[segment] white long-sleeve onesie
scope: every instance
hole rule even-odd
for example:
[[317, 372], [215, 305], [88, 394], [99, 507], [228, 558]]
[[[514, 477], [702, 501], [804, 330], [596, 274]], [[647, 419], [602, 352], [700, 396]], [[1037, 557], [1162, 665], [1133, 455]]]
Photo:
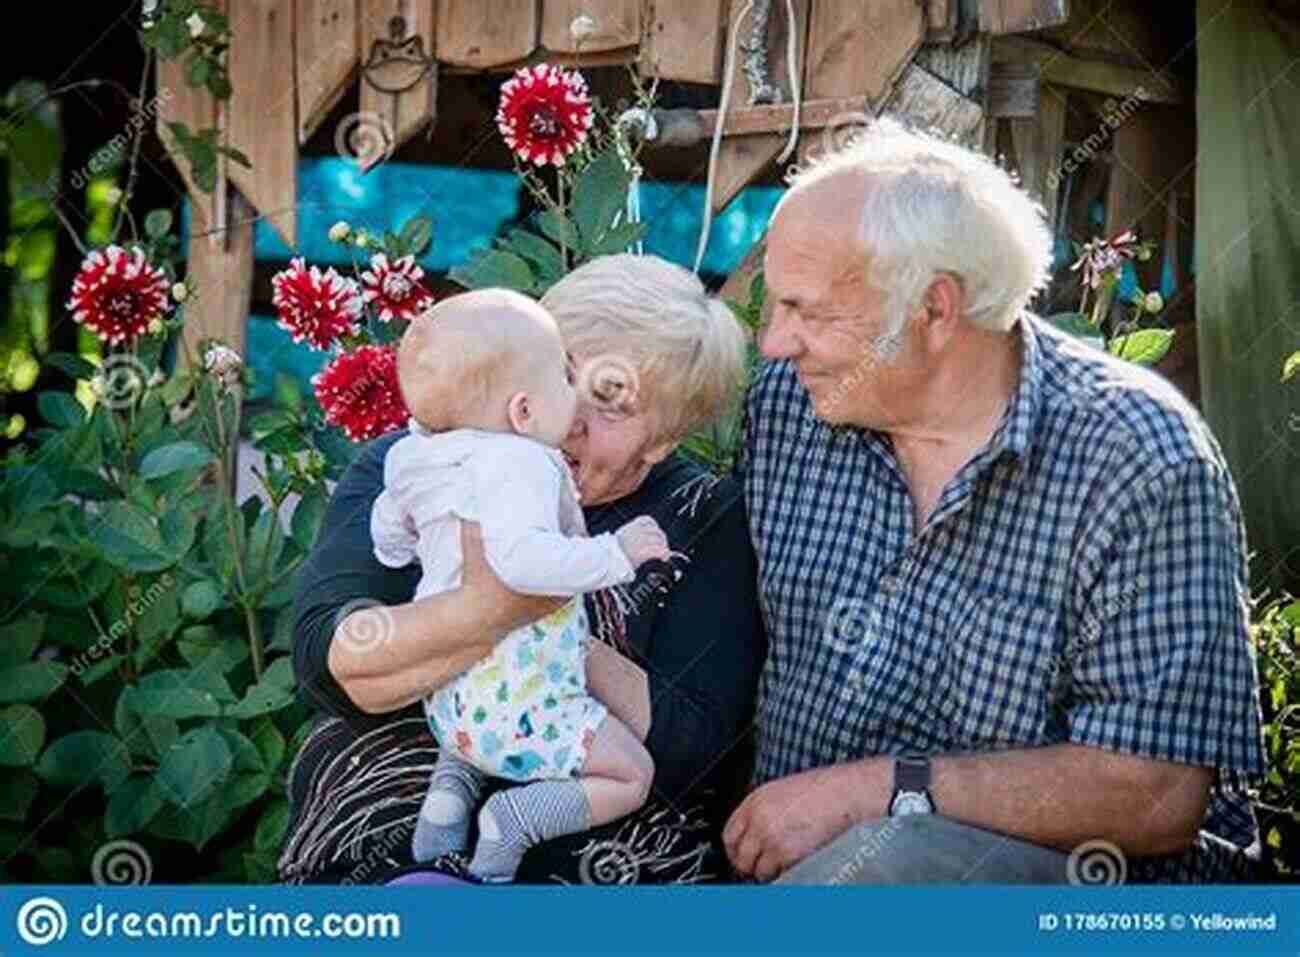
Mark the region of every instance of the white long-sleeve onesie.
[[371, 510], [371, 530], [377, 559], [390, 567], [402, 567], [417, 559], [423, 568], [416, 599], [456, 588], [461, 582], [460, 521], [474, 521], [481, 525], [486, 559], [499, 578], [511, 589], [525, 594], [578, 596], [551, 616], [509, 633], [490, 655], [424, 701], [431, 728], [443, 747], [455, 747], [463, 757], [491, 775], [519, 780], [569, 776], [580, 770], [595, 729], [606, 716], [606, 708], [586, 693], [584, 657], [589, 634], [581, 593], [632, 581], [635, 571], [612, 533], [588, 539], [571, 474], [559, 453], [527, 437], [466, 429], [434, 434], [413, 424], [411, 434], [391, 446], [384, 462], [385, 487]]

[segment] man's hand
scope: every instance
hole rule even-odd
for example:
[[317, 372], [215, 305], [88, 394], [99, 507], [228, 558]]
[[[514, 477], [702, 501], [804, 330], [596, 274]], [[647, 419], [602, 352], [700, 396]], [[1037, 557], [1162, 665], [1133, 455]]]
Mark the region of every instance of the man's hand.
[[751, 876], [763, 882], [773, 879], [862, 820], [884, 815], [893, 770], [887, 759], [870, 759], [849, 764], [830, 766], [796, 774], [764, 784], [748, 795], [731, 817], [722, 835], [730, 862], [741, 876]]

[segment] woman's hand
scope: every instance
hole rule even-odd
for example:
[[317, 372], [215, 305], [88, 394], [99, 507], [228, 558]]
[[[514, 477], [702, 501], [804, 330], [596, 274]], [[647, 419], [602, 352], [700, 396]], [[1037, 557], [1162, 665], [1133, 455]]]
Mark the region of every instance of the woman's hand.
[[573, 599], [563, 597], [522, 595], [512, 591], [503, 584], [486, 560], [480, 525], [462, 520], [461, 541], [463, 563], [462, 576], [462, 587], [468, 598], [486, 619], [490, 619], [501, 637], [512, 630], [549, 615]]

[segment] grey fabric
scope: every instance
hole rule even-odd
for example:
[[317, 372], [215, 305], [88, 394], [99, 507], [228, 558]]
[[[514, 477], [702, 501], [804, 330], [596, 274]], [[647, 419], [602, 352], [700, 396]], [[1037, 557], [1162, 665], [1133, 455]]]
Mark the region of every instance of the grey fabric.
[[869, 821], [853, 828], [782, 875], [776, 883], [800, 885], [967, 883], [1059, 884], [1067, 882], [1069, 857], [1064, 853], [968, 825], [937, 815], [915, 815]]

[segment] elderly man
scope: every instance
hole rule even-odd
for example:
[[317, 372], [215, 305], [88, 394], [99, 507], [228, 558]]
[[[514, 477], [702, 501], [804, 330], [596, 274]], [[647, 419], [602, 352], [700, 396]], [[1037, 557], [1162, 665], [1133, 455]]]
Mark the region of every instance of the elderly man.
[[1038, 207], [994, 164], [977, 154], [880, 120], [853, 147], [799, 174], [771, 222], [764, 268], [772, 314], [760, 344], [767, 361], [750, 394], [744, 472], [770, 649], [760, 688], [755, 788], [727, 823], [723, 839], [739, 874], [794, 883], [956, 881], [1224, 880], [1241, 873], [1258, 852], [1256, 823], [1243, 788], [1264, 769], [1256, 674], [1247, 634], [1245, 543], [1235, 490], [1218, 446], [1195, 411], [1163, 379], [1061, 335], [1024, 310], [1047, 275], [1050, 244]]

